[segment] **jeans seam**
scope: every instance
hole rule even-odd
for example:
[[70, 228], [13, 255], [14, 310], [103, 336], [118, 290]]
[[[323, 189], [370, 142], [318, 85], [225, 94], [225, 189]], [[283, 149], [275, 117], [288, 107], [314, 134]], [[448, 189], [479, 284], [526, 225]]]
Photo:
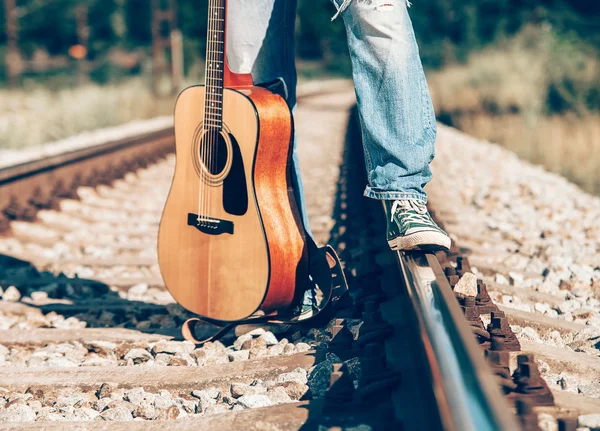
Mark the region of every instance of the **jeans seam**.
[[369, 187], [367, 187], [364, 192], [364, 196], [374, 199], [383, 200], [411, 199], [414, 199], [426, 203], [427, 201], [427, 197], [428, 196], [413, 192], [392, 191], [378, 192], [374, 191]]
[[367, 179], [370, 184], [370, 176], [372, 169], [372, 160], [369, 152], [367, 146], [366, 142], [367, 140], [365, 134], [364, 129], [362, 126], [362, 113], [361, 115], [359, 111], [359, 117], [361, 125], [361, 136], [362, 146], [365, 157], [364, 156], [367, 172]]
[[432, 112], [431, 112], [433, 108], [431, 99], [429, 95], [429, 91], [427, 81], [423, 71], [421, 82], [421, 88], [423, 108], [423, 115], [426, 119], [425, 129], [434, 130], [434, 121], [435, 115], [432, 116]]

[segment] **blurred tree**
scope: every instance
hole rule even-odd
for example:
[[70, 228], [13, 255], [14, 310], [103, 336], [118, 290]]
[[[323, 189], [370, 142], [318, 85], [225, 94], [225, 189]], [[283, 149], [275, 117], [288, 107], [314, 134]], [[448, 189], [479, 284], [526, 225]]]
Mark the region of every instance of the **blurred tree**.
[[[559, 34], [573, 34], [594, 46], [600, 46], [600, 0], [414, 0], [410, 13], [425, 67], [438, 68], [450, 63], [464, 61], [470, 52], [515, 34], [527, 23], [548, 23]], [[70, 46], [77, 42], [74, 8], [84, 3], [89, 6], [90, 56], [100, 56], [116, 45], [129, 49], [140, 47], [149, 50], [151, 39], [151, 13], [149, 0], [16, 0], [19, 11], [20, 47], [29, 56], [38, 48], [43, 48], [51, 54], [65, 54]], [[331, 70], [348, 73], [346, 39], [342, 19], [329, 22], [335, 11], [329, 0], [298, 0], [297, 51], [300, 58], [320, 61]], [[203, 56], [206, 30], [207, 0], [179, 0], [179, 23], [184, 36], [186, 55], [192, 61]], [[0, 1], [0, 46], [6, 43], [4, 3]]]
[[126, 32], [125, 32], [127, 44], [132, 47], [141, 45], [146, 46], [150, 44], [152, 39], [151, 26], [151, 13], [149, 0], [126, 0], [124, 6], [124, 11]]

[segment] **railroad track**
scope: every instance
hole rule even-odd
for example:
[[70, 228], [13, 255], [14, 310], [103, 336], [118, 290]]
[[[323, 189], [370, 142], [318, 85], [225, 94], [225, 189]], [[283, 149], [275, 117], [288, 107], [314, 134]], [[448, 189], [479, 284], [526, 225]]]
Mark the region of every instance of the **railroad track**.
[[[393, 254], [387, 248], [381, 228], [381, 208], [361, 196], [363, 165], [356, 111], [352, 109], [345, 136], [339, 143], [339, 176], [329, 167], [315, 174], [322, 188], [333, 192], [327, 209], [308, 202], [313, 217], [324, 211], [331, 213], [331, 223], [323, 222], [315, 235], [328, 240], [339, 250], [350, 281], [350, 295], [325, 317], [280, 333], [276, 327], [235, 334], [200, 348], [177, 340], [180, 324], [190, 316], [165, 291], [156, 266], [155, 247], [156, 229], [174, 165], [170, 130], [105, 145], [101, 151], [82, 150], [47, 160], [0, 171], [5, 237], [0, 243], [0, 285], [4, 289], [0, 309], [0, 415], [0, 428], [105, 429], [270, 429], [291, 430], [336, 427], [374, 429], [518, 429], [518, 422], [526, 429], [536, 429], [537, 417], [532, 407], [551, 404], [548, 391], [531, 356], [520, 356], [516, 375], [511, 375], [519, 346], [501, 310], [491, 303], [483, 282], [476, 283], [476, 293], [455, 289], [460, 277], [470, 271], [469, 261], [454, 248], [449, 254]], [[331, 115], [332, 127], [344, 128], [352, 97], [341, 90], [319, 97], [319, 88], [305, 93], [302, 100], [323, 115]], [[495, 312], [487, 326], [479, 317]], [[299, 124], [309, 114], [299, 108]], [[556, 407], [547, 407], [556, 417], [562, 414]], [[510, 407], [516, 404], [519, 416], [514, 416]], [[313, 140], [328, 138], [317, 134]]]

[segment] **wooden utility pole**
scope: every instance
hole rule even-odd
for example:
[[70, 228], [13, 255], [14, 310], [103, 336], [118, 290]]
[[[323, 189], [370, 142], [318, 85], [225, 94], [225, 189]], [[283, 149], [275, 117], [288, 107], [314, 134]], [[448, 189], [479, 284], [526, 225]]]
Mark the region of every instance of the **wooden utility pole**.
[[5, 58], [6, 68], [8, 77], [9, 85], [13, 86], [17, 85], [19, 76], [21, 74], [22, 68], [21, 61], [18, 49], [18, 21], [16, 4], [16, 0], [5, 0], [6, 29], [7, 41], [7, 52]]
[[153, 91], [158, 95], [160, 79], [165, 72], [169, 72], [171, 79], [171, 91], [174, 95], [181, 87], [183, 74], [183, 53], [181, 35], [177, 27], [177, 9], [176, 0], [151, 0], [152, 16], [152, 34], [153, 42], [152, 46], [153, 68]]

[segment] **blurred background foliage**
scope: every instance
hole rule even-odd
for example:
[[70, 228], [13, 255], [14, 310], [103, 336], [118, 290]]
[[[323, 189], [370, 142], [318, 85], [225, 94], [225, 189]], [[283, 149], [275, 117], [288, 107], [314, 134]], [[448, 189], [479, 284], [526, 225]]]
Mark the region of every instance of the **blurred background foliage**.
[[[600, 193], [599, 158], [589, 156], [600, 152], [600, 2], [595, 0], [415, 0], [410, 12], [439, 120], [475, 135], [501, 143], [521, 155], [565, 175], [592, 192]], [[108, 98], [110, 91], [119, 92], [119, 105], [132, 110], [111, 112], [113, 124], [141, 117], [134, 103], [124, 103], [123, 98], [146, 92], [141, 99], [151, 100], [151, 92], [144, 84], [150, 82], [152, 33], [150, 0], [16, 0], [19, 19], [19, 50], [29, 65], [20, 78], [19, 89], [8, 88], [5, 66], [0, 68], [0, 136], [9, 134], [14, 121], [5, 119], [20, 109], [46, 109], [47, 105], [32, 102], [33, 93], [69, 91], [66, 100], [76, 97], [73, 89], [83, 87], [76, 77], [76, 61], [67, 55], [69, 48], [78, 42], [75, 8], [85, 4], [88, 8], [88, 82], [82, 94], [89, 99], [83, 105], [107, 106], [89, 100], [90, 94]], [[296, 38], [300, 79], [351, 75], [342, 19], [329, 22], [335, 10], [328, 0], [299, 0]], [[187, 83], [202, 81], [207, 1], [178, 0], [178, 22], [183, 35], [184, 65]], [[6, 11], [0, 6], [0, 59], [6, 51]], [[170, 104], [156, 103], [156, 109], [148, 109], [146, 104], [143, 117], [170, 113]], [[47, 139], [36, 135], [35, 140], [60, 138], [68, 132], [56, 129]], [[80, 128], [70, 125], [68, 133], [91, 127], [89, 122]], [[46, 95], [39, 100], [54, 103], [57, 98]], [[90, 86], [103, 86], [103, 91], [91, 91]], [[0, 145], [16, 145], [4, 139]], [[78, 113], [86, 110], [80, 105]]]

